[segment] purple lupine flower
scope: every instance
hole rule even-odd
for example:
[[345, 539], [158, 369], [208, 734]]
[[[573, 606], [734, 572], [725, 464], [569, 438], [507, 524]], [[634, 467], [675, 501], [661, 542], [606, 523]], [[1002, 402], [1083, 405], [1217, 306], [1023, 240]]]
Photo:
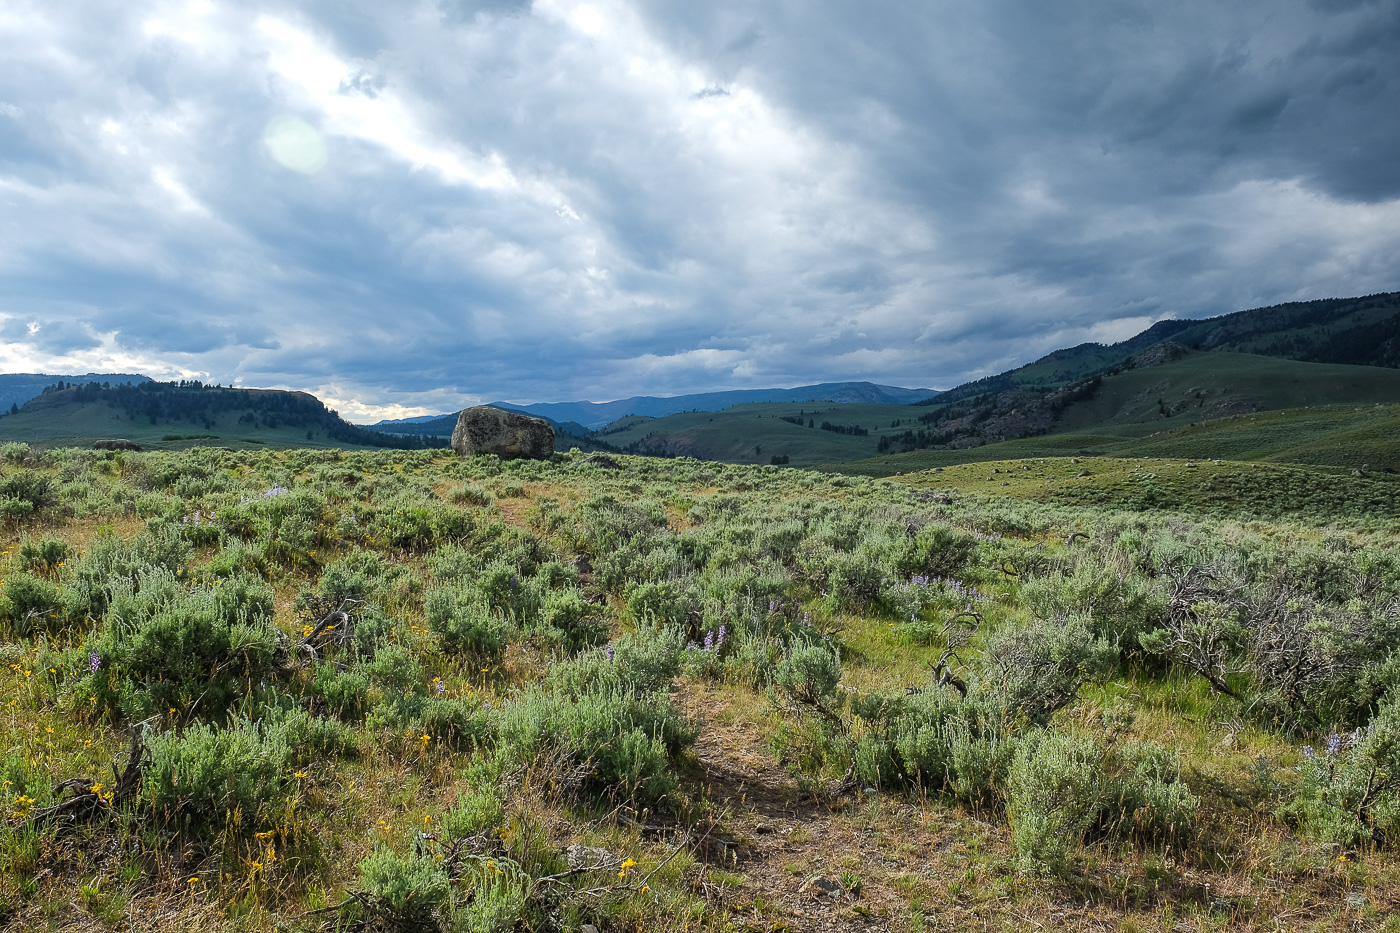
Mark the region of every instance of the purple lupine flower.
[[704, 651], [712, 651], [714, 646], [714, 632], [707, 632], [704, 639]]
[[446, 689], [445, 684], [440, 681], [436, 685], [436, 693], [440, 695], [444, 693]]
[[518, 590], [519, 582], [518, 575], [513, 575], [510, 582], [510, 587], [512, 591]]
[[726, 638], [727, 634], [727, 630], [725, 625], [720, 625], [718, 632], [718, 637], [717, 646], [722, 645]]
[[605, 651], [608, 661], [610, 662], [614, 661], [615, 654], [614, 649], [611, 645], [605, 646]]
[[102, 659], [96, 652], [90, 654], [89, 659], [89, 672], [96, 672], [102, 667]]
[[1306, 758], [1312, 759], [1317, 757], [1313, 749], [1310, 745], [1305, 745], [1302, 750]]
[[1328, 737], [1326, 749], [1328, 756], [1336, 756], [1342, 749], [1343, 740], [1340, 734], [1334, 733]]

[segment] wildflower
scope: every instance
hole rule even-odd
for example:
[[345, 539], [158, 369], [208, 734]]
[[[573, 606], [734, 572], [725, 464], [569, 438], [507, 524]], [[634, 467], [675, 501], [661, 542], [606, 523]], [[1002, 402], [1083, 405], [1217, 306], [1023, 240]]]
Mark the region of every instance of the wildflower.
[[430, 735], [424, 733], [420, 738], [423, 748], [427, 748], [431, 740]]
[[274, 835], [273, 831], [267, 831], [255, 833], [256, 838], [262, 839], [266, 839], [271, 837]]
[[613, 662], [615, 655], [615, 651], [611, 644], [605, 647], [605, 652], [609, 662]]
[[1334, 756], [1339, 754], [1342, 749], [1343, 740], [1340, 734], [1334, 733], [1328, 737], [1326, 749], [1328, 756]]
[[1310, 745], [1305, 745], [1302, 749], [1303, 753], [1309, 760], [1317, 757], [1313, 749]]
[[430, 825], [433, 821], [433, 817], [430, 815], [425, 815], [424, 819], [423, 821], [425, 825]]
[[102, 659], [96, 652], [90, 654], [88, 661], [88, 667], [90, 672], [97, 672], [102, 667]]
[[196, 876], [194, 876], [189, 878], [187, 883], [190, 885], [194, 885], [198, 883], [200, 879]]
[[105, 785], [101, 782], [95, 782], [90, 788], [90, 792], [94, 794], [100, 794], [102, 789]]
[[307, 777], [307, 773], [303, 771], [298, 771], [293, 774], [294, 778], [299, 779], [303, 779]]
[[621, 865], [618, 873], [618, 877], [624, 879], [626, 878], [629, 870], [637, 864], [634, 859], [629, 857]]

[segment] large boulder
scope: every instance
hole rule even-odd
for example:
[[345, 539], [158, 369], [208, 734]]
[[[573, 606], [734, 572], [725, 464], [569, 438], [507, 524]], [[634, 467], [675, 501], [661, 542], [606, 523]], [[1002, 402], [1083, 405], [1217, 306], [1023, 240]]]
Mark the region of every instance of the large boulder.
[[134, 451], [139, 452], [143, 450], [142, 447], [128, 439], [104, 439], [96, 441], [92, 446], [94, 450], [117, 451]]
[[460, 412], [451, 440], [452, 447], [459, 455], [494, 454], [504, 459], [520, 458], [549, 459], [554, 451], [555, 434], [548, 422], [518, 412], [477, 405]]

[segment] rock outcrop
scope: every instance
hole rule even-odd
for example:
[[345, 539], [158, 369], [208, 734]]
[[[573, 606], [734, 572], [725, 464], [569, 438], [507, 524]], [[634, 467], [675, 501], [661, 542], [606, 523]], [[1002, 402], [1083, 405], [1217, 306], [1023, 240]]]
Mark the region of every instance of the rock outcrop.
[[94, 450], [119, 451], [134, 451], [138, 452], [142, 451], [142, 447], [135, 443], [127, 439], [106, 439], [97, 441], [92, 445]]
[[555, 434], [548, 422], [513, 411], [504, 410], [488, 406], [477, 406], [462, 410], [451, 438], [452, 449], [461, 455], [494, 454], [504, 459], [549, 459], [554, 451]]

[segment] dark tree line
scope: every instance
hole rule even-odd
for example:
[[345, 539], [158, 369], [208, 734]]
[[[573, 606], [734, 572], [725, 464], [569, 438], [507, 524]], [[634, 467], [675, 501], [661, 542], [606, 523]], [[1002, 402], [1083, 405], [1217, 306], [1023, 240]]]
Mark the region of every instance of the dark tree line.
[[350, 424], [309, 393], [279, 390], [247, 389], [205, 384], [196, 380], [112, 385], [93, 382], [82, 385], [60, 383], [45, 388], [37, 403], [44, 407], [58, 404], [99, 403], [121, 411], [129, 420], [146, 419], [150, 424], [181, 423], [212, 429], [220, 419], [236, 414], [236, 423], [250, 427], [287, 428], [317, 432], [342, 443], [394, 449], [418, 449], [450, 446], [448, 438], [424, 435], [389, 435]]

